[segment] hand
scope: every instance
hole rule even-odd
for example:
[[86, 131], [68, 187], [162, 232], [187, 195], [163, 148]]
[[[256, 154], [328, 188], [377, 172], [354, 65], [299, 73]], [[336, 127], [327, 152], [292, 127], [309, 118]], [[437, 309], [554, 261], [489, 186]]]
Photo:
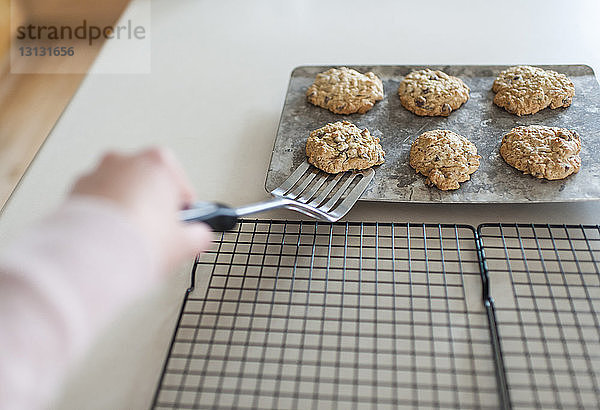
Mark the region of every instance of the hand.
[[182, 168], [169, 150], [154, 148], [132, 155], [110, 153], [105, 155], [95, 170], [79, 179], [72, 190], [72, 194], [94, 196], [108, 200], [119, 206], [148, 239], [153, 251], [159, 259], [159, 268], [164, 271], [171, 270], [184, 260], [206, 249], [212, 240], [210, 228], [205, 223], [181, 223], [178, 218], [178, 211], [193, 201], [194, 194]]

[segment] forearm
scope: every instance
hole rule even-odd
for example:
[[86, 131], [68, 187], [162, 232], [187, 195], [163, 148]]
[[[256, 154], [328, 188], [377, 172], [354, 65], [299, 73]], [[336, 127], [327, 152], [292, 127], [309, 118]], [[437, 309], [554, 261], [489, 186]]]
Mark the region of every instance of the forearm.
[[13, 244], [0, 259], [0, 408], [35, 408], [46, 405], [66, 370], [88, 346], [95, 335], [114, 316], [117, 311], [158, 281], [159, 273], [150, 246], [137, 228], [131, 224], [122, 212], [112, 203], [88, 197], [73, 197], [55, 213], [31, 229]]

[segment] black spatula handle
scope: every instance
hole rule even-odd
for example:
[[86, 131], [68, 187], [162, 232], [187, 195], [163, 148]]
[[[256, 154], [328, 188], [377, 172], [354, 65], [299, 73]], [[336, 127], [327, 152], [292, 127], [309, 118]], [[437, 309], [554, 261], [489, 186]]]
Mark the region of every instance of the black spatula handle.
[[236, 225], [238, 218], [235, 210], [222, 204], [207, 202], [195, 202], [190, 208], [180, 211], [180, 220], [186, 222], [203, 222], [208, 224], [214, 231], [226, 231], [231, 229]]

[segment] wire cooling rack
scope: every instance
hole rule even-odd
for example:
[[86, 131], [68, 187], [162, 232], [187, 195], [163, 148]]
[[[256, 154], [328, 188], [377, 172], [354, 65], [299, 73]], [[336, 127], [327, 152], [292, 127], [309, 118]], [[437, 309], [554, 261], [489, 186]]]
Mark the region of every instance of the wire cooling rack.
[[324, 224], [309, 222], [246, 221], [239, 224], [235, 232], [224, 233], [217, 242], [215, 250], [204, 254], [195, 266], [195, 277], [210, 276], [207, 289], [194, 288], [187, 294], [154, 403], [154, 408], [359, 408], [372, 407], [385, 408], [412, 407], [435, 408], [498, 408], [496, 382], [486, 314], [481, 305], [481, 283], [474, 229], [466, 226], [373, 224], [363, 223]]
[[600, 226], [518, 225], [481, 225], [478, 230], [483, 246], [492, 295], [495, 300], [498, 331], [500, 337], [506, 375], [513, 408], [583, 408], [600, 409]]
[[600, 231], [599, 226], [483, 225], [478, 228], [454, 225], [290, 222], [258, 220], [241, 222], [235, 231], [222, 234], [212, 249], [196, 262], [154, 400], [153, 408], [491, 408], [599, 408], [600, 332], [598, 312], [600, 305]]

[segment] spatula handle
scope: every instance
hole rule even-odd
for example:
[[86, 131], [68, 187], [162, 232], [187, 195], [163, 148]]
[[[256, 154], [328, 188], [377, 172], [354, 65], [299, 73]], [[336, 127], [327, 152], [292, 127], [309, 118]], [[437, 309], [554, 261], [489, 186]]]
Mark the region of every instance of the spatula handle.
[[214, 231], [224, 231], [232, 229], [236, 225], [238, 218], [235, 210], [222, 204], [207, 202], [195, 202], [190, 208], [180, 211], [180, 220], [186, 222], [203, 222], [208, 224]]

